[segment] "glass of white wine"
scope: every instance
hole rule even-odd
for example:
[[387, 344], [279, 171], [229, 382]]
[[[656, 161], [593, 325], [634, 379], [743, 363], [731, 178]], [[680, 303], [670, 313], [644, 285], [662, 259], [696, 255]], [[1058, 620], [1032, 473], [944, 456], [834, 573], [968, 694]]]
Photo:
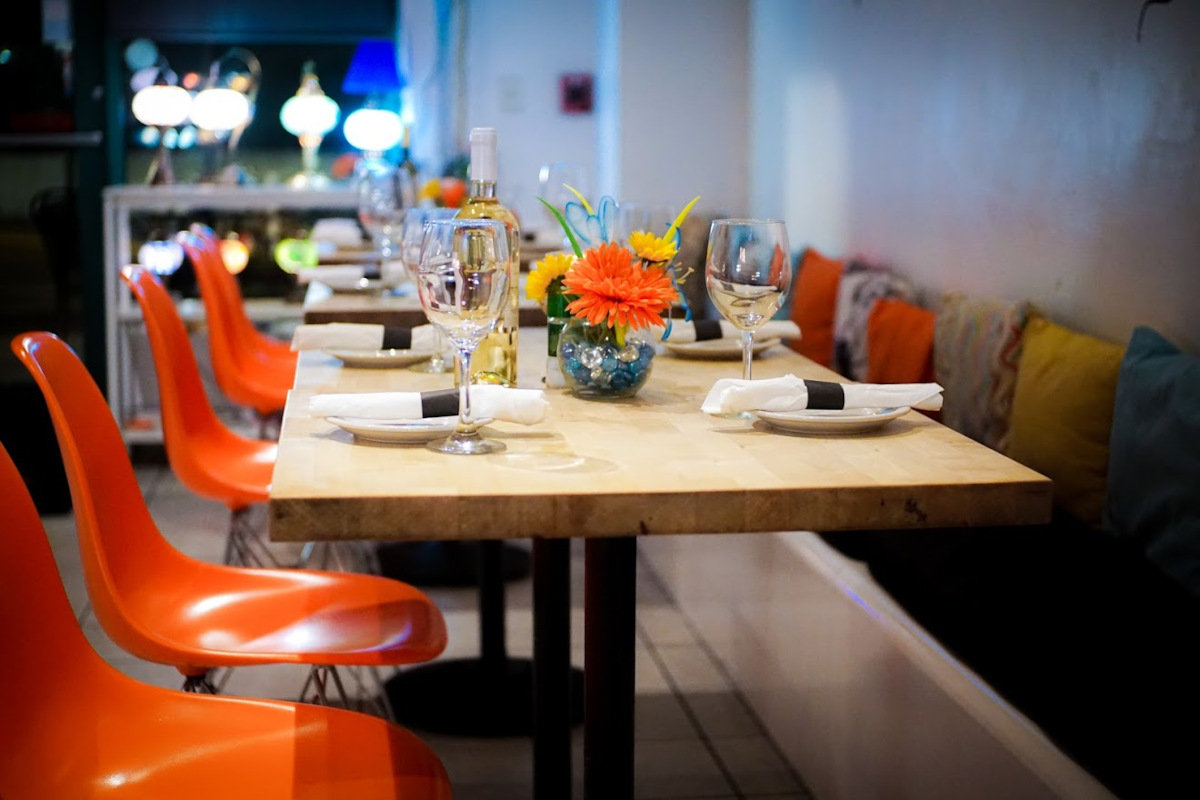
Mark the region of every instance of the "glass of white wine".
[[417, 280], [420, 299], [428, 320], [445, 334], [458, 355], [459, 377], [459, 424], [448, 438], [428, 442], [427, 447], [438, 452], [469, 455], [499, 452], [505, 449], [504, 443], [480, 437], [473, 417], [470, 400], [470, 361], [476, 347], [493, 328], [505, 306], [509, 283], [507, 227], [494, 219], [456, 219], [429, 221], [424, 227]]
[[750, 381], [754, 331], [777, 312], [790, 286], [792, 271], [789, 243], [785, 224], [782, 220], [764, 219], [717, 219], [711, 225], [706, 260], [706, 286], [710, 298], [720, 313], [742, 333], [743, 379]]
[[[400, 255], [413, 286], [417, 286], [422, 242], [426, 223], [433, 220], [454, 218], [458, 209], [435, 207], [416, 207], [409, 210], [404, 217], [400, 246]], [[447, 340], [441, 329], [435, 326], [434, 355], [428, 360], [412, 367], [414, 371], [429, 373], [444, 373], [453, 370], [452, 360]]]

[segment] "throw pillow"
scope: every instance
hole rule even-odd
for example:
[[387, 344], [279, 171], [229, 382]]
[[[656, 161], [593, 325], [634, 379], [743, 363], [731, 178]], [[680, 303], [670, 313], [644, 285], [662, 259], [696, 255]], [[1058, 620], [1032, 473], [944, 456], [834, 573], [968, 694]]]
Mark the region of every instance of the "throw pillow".
[[1137, 539], [1150, 560], [1200, 598], [1200, 358], [1182, 353], [1176, 346], [1148, 327], [1135, 329], [1120, 368], [1113, 419], [1104, 527], [1115, 535]]
[[980, 298], [971, 298], [953, 291], [944, 296], [937, 313], [934, 337], [934, 370], [936, 379], [944, 388], [943, 423], [957, 431], [1002, 453], [1006, 447], [1023, 332], [1028, 313], [1026, 305]]
[[787, 342], [793, 349], [822, 366], [829, 367], [833, 365], [834, 337], [834, 318], [839, 284], [844, 265], [842, 261], [829, 258], [810, 247], [802, 254], [793, 286], [790, 318], [801, 328], [801, 338]]
[[867, 349], [868, 359], [866, 381], [873, 383], [920, 383], [933, 381], [933, 351], [935, 316], [933, 312], [901, 300], [886, 298], [875, 302], [868, 317], [867, 330]]
[[1123, 347], [1060, 326], [1036, 316], [1025, 327], [1022, 353], [1015, 385], [1007, 455], [1054, 480], [1055, 504], [1086, 524], [1100, 526], [1104, 502], [1114, 401]]
[[839, 283], [834, 322], [834, 370], [855, 381], [865, 381], [867, 372], [867, 325], [869, 313], [877, 300], [884, 298], [894, 298], [910, 301], [914, 300], [915, 292], [911, 283], [908, 279], [888, 268], [875, 266], [855, 261], [847, 265]]

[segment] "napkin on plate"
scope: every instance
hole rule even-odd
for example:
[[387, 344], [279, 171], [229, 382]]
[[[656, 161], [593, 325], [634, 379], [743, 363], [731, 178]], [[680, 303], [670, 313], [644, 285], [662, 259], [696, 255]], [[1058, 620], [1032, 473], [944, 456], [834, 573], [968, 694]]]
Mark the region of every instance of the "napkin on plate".
[[362, 288], [364, 280], [378, 280], [380, 276], [380, 270], [378, 264], [369, 266], [348, 264], [346, 265], [320, 265], [299, 270], [296, 275], [298, 282], [303, 283], [314, 281], [322, 283], [334, 290], [349, 290]]
[[[412, 420], [430, 417], [452, 416], [459, 414], [459, 393], [457, 388], [423, 392], [377, 392], [317, 394], [309, 398], [309, 414], [315, 417], [338, 416], [382, 421]], [[509, 388], [495, 385], [479, 384], [471, 386], [472, 416], [477, 419], [489, 418], [529, 425], [539, 422], [543, 419], [548, 403], [542, 390]]]
[[942, 405], [942, 387], [935, 383], [911, 384], [855, 384], [805, 380], [790, 374], [782, 377], [758, 380], [720, 379], [715, 383], [702, 404], [702, 412], [715, 415], [752, 411], [784, 412], [813, 409], [889, 408], [905, 406], [927, 410], [939, 410]]
[[432, 352], [436, 347], [436, 332], [432, 325], [423, 325], [411, 328], [360, 323], [326, 323], [322, 324], [302, 324], [295, 328], [290, 349], [297, 351], [327, 348], [353, 350], [407, 349]]
[[[741, 331], [726, 320], [697, 320], [695, 321], [673, 321], [665, 341], [674, 344], [690, 343], [715, 339], [740, 339]], [[800, 339], [801, 331], [796, 323], [786, 320], [769, 320], [755, 330], [755, 337], [758, 342], [776, 338], [783, 339]]]

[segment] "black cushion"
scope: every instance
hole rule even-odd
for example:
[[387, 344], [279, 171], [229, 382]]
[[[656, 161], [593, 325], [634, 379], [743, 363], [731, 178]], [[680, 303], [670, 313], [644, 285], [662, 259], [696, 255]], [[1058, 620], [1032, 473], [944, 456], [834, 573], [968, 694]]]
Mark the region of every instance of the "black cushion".
[[1048, 526], [911, 531], [825, 533], [824, 539], [847, 556], [866, 562], [875, 580], [930, 634], [1032, 721], [1069, 756], [1120, 797], [1200, 796], [1200, 778], [1190, 764], [1200, 742], [1200, 659], [1193, 639], [1200, 630], [1200, 603], [1148, 561], [1134, 543], [1112, 539], [1063, 517]]

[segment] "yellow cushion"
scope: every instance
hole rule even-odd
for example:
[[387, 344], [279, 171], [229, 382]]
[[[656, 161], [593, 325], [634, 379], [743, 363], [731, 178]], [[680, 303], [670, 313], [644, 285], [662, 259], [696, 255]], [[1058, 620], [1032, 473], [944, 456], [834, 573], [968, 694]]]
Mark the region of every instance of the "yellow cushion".
[[1104, 505], [1109, 446], [1117, 381], [1124, 347], [1064, 328], [1038, 316], [1029, 321], [1024, 331], [1024, 347], [1017, 374], [1007, 452], [1010, 457], [1053, 479], [1056, 505], [1089, 525], [1099, 526]]

